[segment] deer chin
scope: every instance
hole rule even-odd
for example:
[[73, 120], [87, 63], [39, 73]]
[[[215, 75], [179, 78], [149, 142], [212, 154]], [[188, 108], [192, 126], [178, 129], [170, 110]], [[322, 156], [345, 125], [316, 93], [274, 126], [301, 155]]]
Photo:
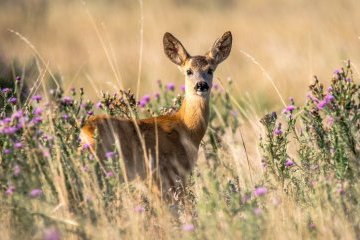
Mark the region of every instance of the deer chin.
[[208, 90], [205, 90], [201, 91], [196, 91], [196, 95], [203, 97], [204, 97], [208, 96], [210, 91]]

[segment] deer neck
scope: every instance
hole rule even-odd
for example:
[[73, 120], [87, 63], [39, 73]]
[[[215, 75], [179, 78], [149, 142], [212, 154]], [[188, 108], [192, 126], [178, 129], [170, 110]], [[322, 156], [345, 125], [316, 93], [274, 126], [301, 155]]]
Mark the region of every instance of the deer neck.
[[191, 139], [196, 146], [198, 146], [202, 139], [205, 134], [207, 128], [209, 116], [209, 97], [202, 97], [195, 95], [186, 95], [181, 106], [181, 107], [177, 113], [178, 116], [184, 124], [186, 129], [189, 134]]

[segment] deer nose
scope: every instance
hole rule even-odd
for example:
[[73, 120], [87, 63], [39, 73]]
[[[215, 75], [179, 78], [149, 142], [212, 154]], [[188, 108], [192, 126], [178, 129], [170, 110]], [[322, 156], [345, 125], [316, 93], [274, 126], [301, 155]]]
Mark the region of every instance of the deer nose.
[[204, 81], [199, 81], [201, 82], [197, 82], [194, 88], [195, 90], [201, 92], [205, 92], [209, 90], [209, 85]]

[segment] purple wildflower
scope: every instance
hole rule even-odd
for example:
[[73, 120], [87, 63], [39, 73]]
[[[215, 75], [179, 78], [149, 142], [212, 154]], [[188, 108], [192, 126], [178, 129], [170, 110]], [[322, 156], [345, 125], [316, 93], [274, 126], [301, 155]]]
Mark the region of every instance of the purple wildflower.
[[253, 210], [253, 211], [256, 216], [258, 216], [262, 214], [263, 210], [260, 208], [258, 207]]
[[16, 142], [14, 145], [14, 148], [17, 149], [21, 149], [23, 146], [24, 145], [20, 142]]
[[335, 69], [333, 73], [334, 74], [338, 74], [342, 73], [342, 70], [340, 69]]
[[144, 108], [146, 105], [147, 104], [146, 101], [144, 101], [143, 99], [139, 101], [138, 104], [140, 107]]
[[288, 159], [290, 158], [286, 159], [285, 164], [286, 167], [290, 167], [294, 166], [294, 162], [290, 159]]
[[69, 119], [69, 115], [65, 114], [62, 116], [65, 121]]
[[142, 98], [142, 99], [146, 104], [150, 102], [151, 98], [150, 95], [144, 95]]
[[42, 118], [38, 116], [34, 117], [31, 121], [31, 123], [33, 123], [35, 125], [42, 123]]
[[43, 109], [39, 107], [38, 107], [34, 109], [33, 114], [36, 115], [41, 115], [43, 111]]
[[92, 114], [93, 116], [94, 112], [90, 110], [90, 111], [87, 112], [87, 115], [91, 116]]
[[213, 86], [214, 89], [217, 90], [219, 89], [219, 84], [215, 83]]
[[334, 100], [334, 96], [331, 94], [327, 94], [325, 98], [325, 102], [326, 100], [328, 104], [330, 102], [333, 100]]
[[18, 110], [20, 111], [15, 112], [12, 114], [12, 118], [17, 118], [18, 119], [22, 117], [23, 115], [23, 114], [22, 110]]
[[20, 76], [16, 76], [15, 80], [19, 82], [20, 80], [21, 82], [21, 77]]
[[342, 187], [341, 187], [338, 189], [338, 193], [343, 196], [344, 194], [345, 196], [345, 189]]
[[88, 165], [84, 165], [83, 167], [83, 171], [86, 172], [90, 171], [89, 170], [89, 169]]
[[185, 231], [189, 232], [194, 231], [195, 227], [193, 224], [192, 224], [186, 223], [188, 224], [184, 224], [182, 227], [182, 230]]
[[13, 169], [13, 174], [16, 178], [19, 174], [20, 176], [21, 170], [20, 166], [16, 164]]
[[242, 203], [244, 204], [248, 202], [251, 198], [251, 195], [249, 194], [244, 194], [244, 195], [242, 199]]
[[96, 108], [101, 109], [103, 108], [101, 107], [103, 107], [101, 102], [98, 102], [95, 104]]
[[281, 124], [280, 122], [276, 128], [273, 133], [274, 133], [274, 135], [278, 136], [282, 134], [283, 133], [281, 129]]
[[255, 188], [254, 193], [255, 196], [258, 197], [264, 196], [267, 192], [268, 191], [266, 187], [260, 187], [262, 186]]
[[185, 85], [181, 85], [180, 87], [181, 91], [185, 92]]
[[105, 158], [111, 158], [115, 156], [115, 152], [106, 152], [105, 156], [107, 157]]
[[286, 107], [283, 111], [284, 113], [288, 113], [288, 112], [292, 113], [292, 111], [293, 111], [297, 108], [293, 105], [290, 105]]
[[42, 96], [40, 95], [34, 95], [32, 98], [32, 100], [36, 101], [38, 103], [42, 100]]
[[4, 148], [3, 153], [7, 155], [10, 154], [11, 154], [12, 151], [9, 149], [5, 149]]
[[56, 228], [52, 227], [50, 228], [49, 228], [44, 231], [43, 240], [61, 240], [61, 236], [59, 231]]
[[62, 99], [62, 103], [65, 105], [69, 105], [73, 104], [73, 99], [71, 97], [67, 96], [66, 96]]
[[322, 100], [317, 104], [317, 108], [320, 110], [321, 110], [327, 105], [327, 101], [326, 100]]
[[160, 98], [160, 94], [159, 93], [155, 93], [154, 95], [155, 99], [159, 100], [158, 99]]
[[345, 81], [349, 83], [353, 80], [350, 78], [346, 78]]
[[7, 101], [12, 104], [16, 104], [17, 102], [17, 98], [13, 97], [12, 97]]
[[10, 123], [11, 122], [11, 118], [7, 117], [8, 118], [5, 118], [2, 120], [1, 121], [2, 124], [6, 124], [5, 125]]
[[43, 192], [41, 189], [33, 189], [29, 194], [30, 197], [32, 198], [36, 198], [41, 196]]
[[107, 172], [106, 173], [106, 177], [109, 178], [113, 177], [114, 175], [115, 174], [111, 171]]
[[6, 195], [9, 196], [11, 196], [15, 191], [15, 186], [12, 185], [8, 187], [6, 191]]
[[168, 89], [166, 90], [173, 91], [175, 90], [175, 85], [173, 83], [168, 83], [170, 84], [167, 84], [166, 88]]
[[91, 148], [91, 144], [87, 143], [83, 144], [82, 148], [83, 150], [87, 150]]
[[334, 118], [330, 116], [328, 116], [326, 120], [327, 125], [330, 127], [334, 124]]
[[145, 210], [145, 208], [143, 206], [139, 205], [135, 207], [134, 210], [135, 212], [140, 213], [144, 212]]
[[333, 89], [331, 86], [329, 87], [328, 88], [327, 90], [329, 94], [330, 93], [334, 90]]
[[17, 128], [15, 127], [6, 127], [2, 129], [2, 133], [8, 135], [12, 135], [16, 133], [17, 132]]
[[3, 88], [2, 91], [5, 95], [6, 94], [12, 91], [12, 89], [8, 88]]

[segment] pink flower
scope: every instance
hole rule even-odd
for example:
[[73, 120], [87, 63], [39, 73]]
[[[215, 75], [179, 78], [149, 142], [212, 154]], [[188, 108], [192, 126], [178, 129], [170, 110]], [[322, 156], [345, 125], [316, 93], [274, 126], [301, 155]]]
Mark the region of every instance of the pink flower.
[[173, 83], [168, 83], [170, 84], [167, 84], [166, 88], [168, 89], [166, 90], [173, 91], [175, 90], [175, 85]]
[[145, 210], [145, 208], [143, 206], [139, 205], [135, 207], [134, 210], [135, 212], [140, 213], [144, 212]]
[[193, 224], [185, 224], [182, 226], [182, 230], [185, 231], [189, 232], [194, 231], [195, 227]]
[[32, 198], [36, 198], [41, 196], [43, 192], [41, 189], [33, 189], [29, 194], [30, 197]]
[[13, 174], [16, 178], [19, 174], [20, 176], [21, 170], [21, 169], [19, 165], [15, 165], [13, 169]]
[[290, 167], [294, 166], [294, 162], [290, 159], [288, 159], [290, 158], [286, 159], [285, 164], [286, 167]]
[[60, 233], [57, 229], [52, 227], [52, 228], [45, 229], [43, 237], [44, 240], [60, 240], [61, 238]]
[[257, 187], [254, 191], [254, 195], [257, 197], [260, 197], [265, 195], [268, 191], [266, 187], [265, 187], [259, 186], [261, 187]]
[[9, 196], [11, 196], [15, 191], [15, 186], [12, 185], [8, 187], [6, 191], [6, 195]]

